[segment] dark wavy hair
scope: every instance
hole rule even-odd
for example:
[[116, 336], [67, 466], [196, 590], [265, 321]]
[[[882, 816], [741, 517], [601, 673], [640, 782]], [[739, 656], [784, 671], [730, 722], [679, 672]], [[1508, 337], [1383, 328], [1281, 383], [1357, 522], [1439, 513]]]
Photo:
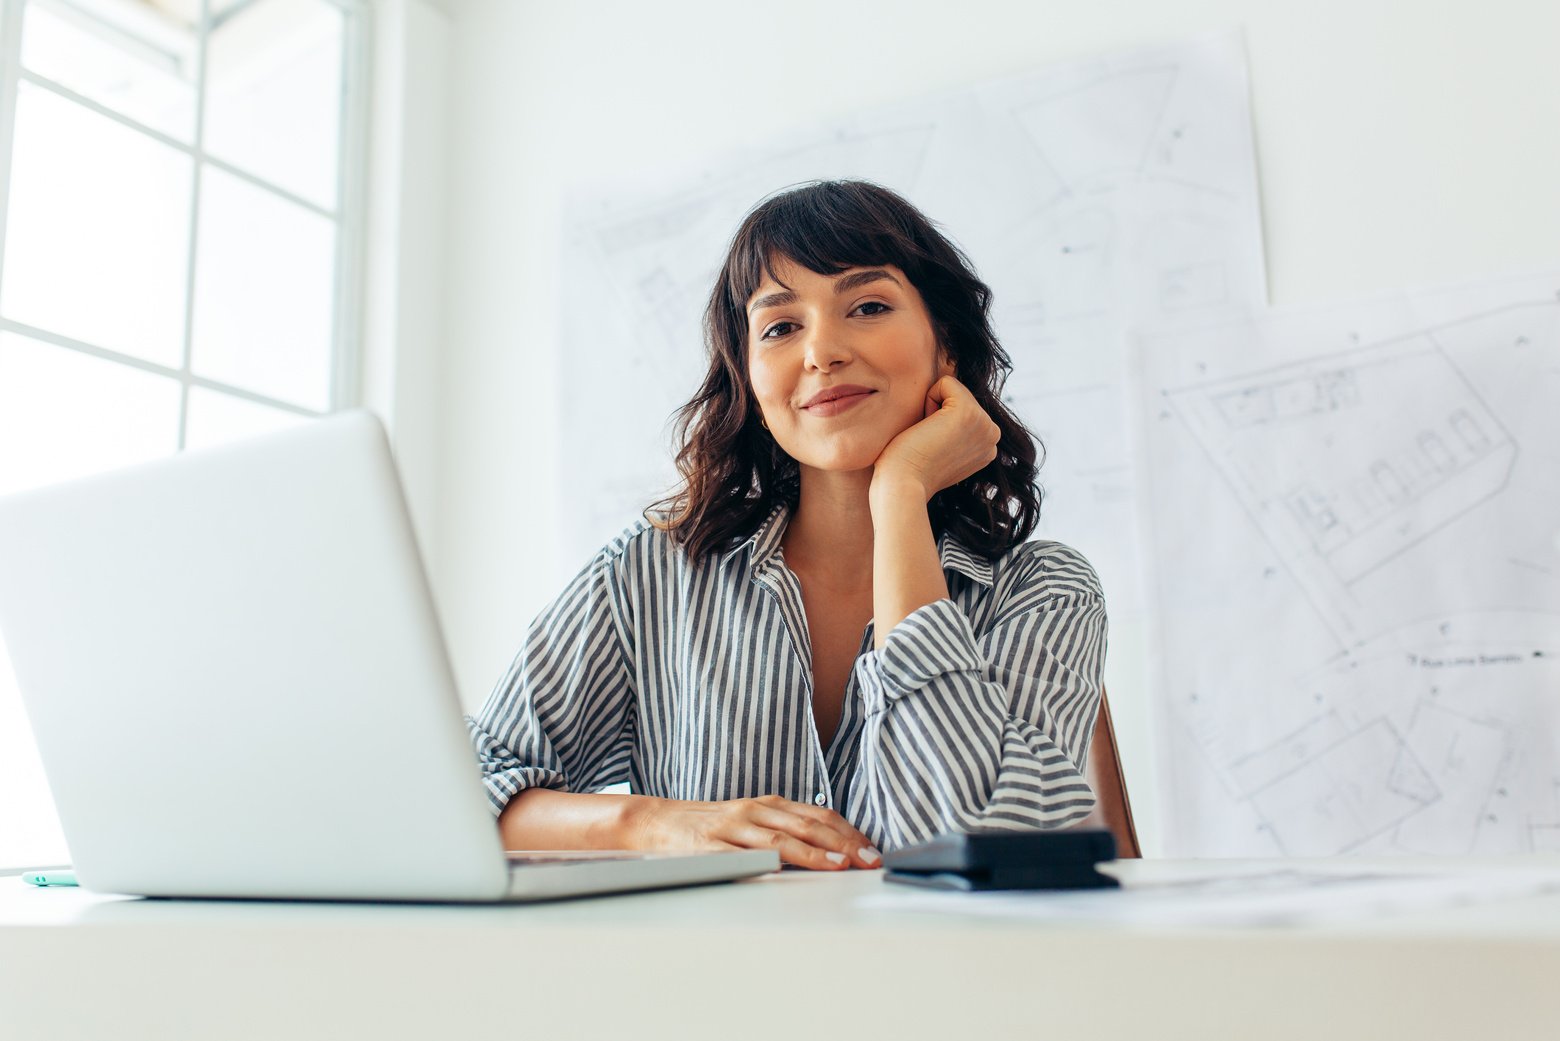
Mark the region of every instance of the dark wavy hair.
[[990, 324], [991, 289], [979, 279], [967, 257], [909, 202], [887, 188], [862, 180], [817, 181], [776, 194], [754, 207], [737, 230], [704, 313], [704, 329], [710, 367], [696, 395], [675, 413], [681, 488], [647, 508], [644, 517], [665, 532], [697, 563], [751, 535], [777, 505], [796, 506], [800, 491], [800, 467], [763, 428], [748, 376], [748, 301], [783, 258], [821, 275], [835, 275], [851, 267], [894, 265], [907, 275], [927, 305], [937, 341], [955, 365], [955, 375], [1001, 430], [996, 458], [972, 476], [935, 494], [927, 505], [934, 534], [950, 533], [971, 550], [995, 558], [1028, 538], [1038, 521], [1042, 495], [1036, 481], [1040, 442], [1001, 401], [1001, 389], [1012, 367]]

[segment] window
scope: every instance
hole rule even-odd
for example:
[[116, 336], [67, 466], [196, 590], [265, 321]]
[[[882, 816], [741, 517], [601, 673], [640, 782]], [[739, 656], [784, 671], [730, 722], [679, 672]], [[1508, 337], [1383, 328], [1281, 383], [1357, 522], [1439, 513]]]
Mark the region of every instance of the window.
[[[0, 0], [0, 443], [0, 494], [299, 423], [357, 402], [357, 260], [359, 256], [366, 10], [360, 0]], [[8, 665], [0, 645], [0, 869], [69, 860]]]

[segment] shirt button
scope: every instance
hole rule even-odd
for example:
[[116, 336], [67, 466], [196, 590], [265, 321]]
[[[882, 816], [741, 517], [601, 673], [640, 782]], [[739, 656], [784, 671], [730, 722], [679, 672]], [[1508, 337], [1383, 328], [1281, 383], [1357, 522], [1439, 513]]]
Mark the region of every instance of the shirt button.
[[824, 793], [817, 793], [813, 800], [816, 805], [821, 806], [825, 805], [827, 800]]

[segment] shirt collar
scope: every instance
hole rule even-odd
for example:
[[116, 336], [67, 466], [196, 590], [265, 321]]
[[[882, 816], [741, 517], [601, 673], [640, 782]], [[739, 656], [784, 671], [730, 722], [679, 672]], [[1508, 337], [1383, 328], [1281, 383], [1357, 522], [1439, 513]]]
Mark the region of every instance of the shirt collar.
[[748, 551], [745, 568], [751, 573], [756, 573], [762, 565], [766, 565], [779, 554], [781, 541], [789, 516], [789, 508], [782, 503], [773, 507], [766, 518], [753, 533], [731, 550], [724, 554], [720, 560], [723, 567], [744, 551]]
[[[746, 550], [746, 570], [754, 577], [780, 557], [782, 537], [789, 519], [789, 509], [784, 503], [774, 507], [766, 518], [752, 534], [720, 558], [723, 567]], [[994, 571], [991, 562], [962, 544], [949, 533], [945, 532], [938, 539], [939, 560], [943, 569], [957, 573], [983, 586], [990, 587], [994, 582]]]

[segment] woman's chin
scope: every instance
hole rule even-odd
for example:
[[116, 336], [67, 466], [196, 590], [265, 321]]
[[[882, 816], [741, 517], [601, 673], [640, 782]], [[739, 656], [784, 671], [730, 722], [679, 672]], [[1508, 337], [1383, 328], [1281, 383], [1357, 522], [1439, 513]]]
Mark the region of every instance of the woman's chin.
[[839, 453], [817, 453], [799, 459], [800, 464], [805, 468], [831, 473], [848, 473], [862, 471], [871, 471], [880, 452], [866, 451]]
[[872, 469], [891, 438], [878, 431], [841, 431], [831, 438], [809, 438], [805, 444], [781, 445], [784, 450], [804, 468], [833, 473], [846, 473]]

